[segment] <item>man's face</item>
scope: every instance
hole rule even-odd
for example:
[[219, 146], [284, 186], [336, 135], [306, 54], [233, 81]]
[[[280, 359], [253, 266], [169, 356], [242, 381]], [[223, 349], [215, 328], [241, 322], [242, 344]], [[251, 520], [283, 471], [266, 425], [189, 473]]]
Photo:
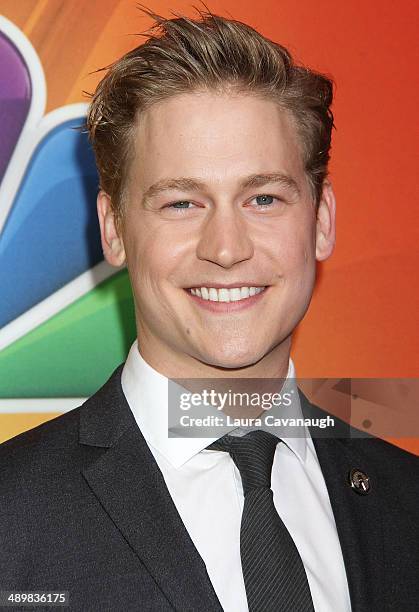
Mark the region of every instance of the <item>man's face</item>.
[[[316, 221], [316, 210], [303, 167], [300, 143], [291, 117], [273, 102], [252, 96], [189, 92], [154, 105], [138, 121], [135, 137], [135, 160], [131, 169], [120, 246], [109, 250], [107, 260], [119, 264], [126, 258], [134, 295], [139, 340], [158, 356], [166, 349], [171, 355], [187, 356], [213, 366], [237, 368], [254, 364], [287, 340], [309, 306], [315, 278], [315, 260], [327, 258], [333, 247], [321, 222]], [[320, 205], [320, 212], [329, 224], [333, 197], [330, 186]]]

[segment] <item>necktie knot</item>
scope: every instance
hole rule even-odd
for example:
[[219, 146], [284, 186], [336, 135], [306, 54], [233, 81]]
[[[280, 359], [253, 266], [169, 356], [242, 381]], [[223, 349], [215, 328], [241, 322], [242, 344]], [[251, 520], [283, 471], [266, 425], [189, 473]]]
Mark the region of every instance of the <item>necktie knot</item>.
[[279, 438], [267, 432], [260, 430], [255, 430], [243, 436], [235, 436], [227, 435], [221, 438], [207, 448], [214, 450], [220, 450], [228, 452], [239, 470], [245, 495], [251, 490], [258, 488], [265, 488], [269, 489], [271, 485], [271, 473], [275, 451]]

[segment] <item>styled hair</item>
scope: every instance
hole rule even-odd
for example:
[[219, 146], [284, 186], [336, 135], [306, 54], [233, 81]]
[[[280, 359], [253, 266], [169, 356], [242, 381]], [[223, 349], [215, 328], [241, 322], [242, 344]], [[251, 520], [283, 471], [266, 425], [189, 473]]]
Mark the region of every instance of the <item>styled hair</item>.
[[86, 121], [86, 126], [95, 155], [100, 179], [100, 186], [110, 197], [116, 218], [122, 218], [126, 182], [133, 153], [133, 133], [138, 116], [155, 103], [179, 94], [200, 91], [209, 91], [253, 94], [273, 100], [290, 113], [300, 139], [304, 167], [314, 199], [318, 205], [324, 180], [327, 175], [333, 118], [330, 108], [333, 96], [333, 82], [325, 76], [295, 63], [286, 48], [266, 38], [246, 24], [198, 10], [198, 20], [177, 15], [172, 20], [143, 9], [154, 21], [152, 27], [143, 34], [147, 40], [106, 68], [107, 72], [93, 94]]

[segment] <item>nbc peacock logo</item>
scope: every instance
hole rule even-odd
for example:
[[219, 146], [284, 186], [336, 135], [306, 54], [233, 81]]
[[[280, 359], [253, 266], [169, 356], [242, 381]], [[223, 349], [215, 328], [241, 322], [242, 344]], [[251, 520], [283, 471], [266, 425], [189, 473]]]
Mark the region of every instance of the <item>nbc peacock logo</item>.
[[63, 412], [74, 407], [100, 387], [118, 363], [124, 360], [136, 332], [131, 292], [126, 271], [112, 269], [103, 259], [95, 205], [98, 181], [93, 155], [86, 136], [78, 128], [83, 122], [87, 104], [75, 104], [62, 107], [45, 114], [47, 86], [39, 57], [25, 35], [7, 19], [0, 17], [0, 262], [0, 413]]

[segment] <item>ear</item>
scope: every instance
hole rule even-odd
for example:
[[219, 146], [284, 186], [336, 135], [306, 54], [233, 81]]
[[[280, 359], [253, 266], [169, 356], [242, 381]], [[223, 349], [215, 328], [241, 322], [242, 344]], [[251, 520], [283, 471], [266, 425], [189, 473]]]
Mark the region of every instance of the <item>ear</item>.
[[322, 193], [317, 212], [316, 237], [316, 260], [322, 261], [328, 258], [332, 253], [334, 248], [336, 235], [336, 202], [333, 190], [329, 181], [325, 180], [323, 184]]
[[117, 226], [117, 221], [112, 206], [110, 196], [102, 190], [98, 193], [97, 202], [97, 211], [99, 220], [101, 235], [101, 240], [104, 257], [109, 264], [116, 267], [122, 266], [126, 260], [124, 245], [120, 232]]

